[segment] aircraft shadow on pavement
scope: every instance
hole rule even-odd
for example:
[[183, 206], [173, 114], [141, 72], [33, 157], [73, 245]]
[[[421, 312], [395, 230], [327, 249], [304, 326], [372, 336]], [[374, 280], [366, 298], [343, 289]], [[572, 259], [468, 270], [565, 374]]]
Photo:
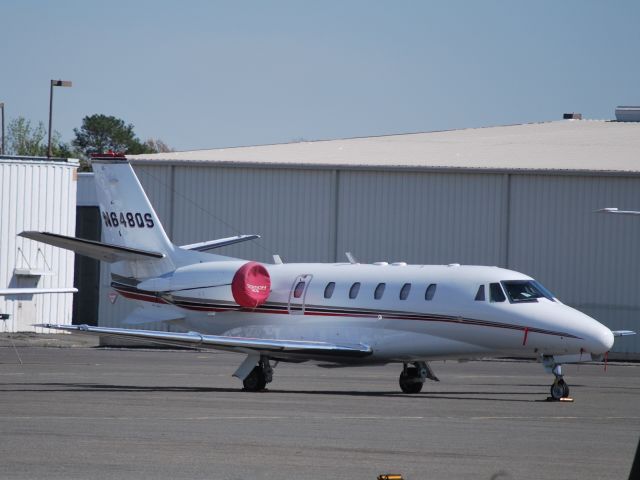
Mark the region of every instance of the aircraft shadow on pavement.
[[[406, 394], [401, 392], [381, 391], [316, 390], [299, 390], [267, 389], [262, 392], [246, 392], [238, 388], [202, 387], [176, 386], [147, 386], [81, 383], [37, 383], [27, 384], [23, 383], [3, 384], [0, 391], [25, 392], [40, 392], [44, 393], [57, 392], [165, 392], [188, 393], [235, 393], [259, 395], [272, 394], [315, 395], [356, 397], [393, 397], [422, 398], [438, 400], [464, 400], [514, 402], [531, 402], [546, 401], [540, 399], [545, 393], [545, 388], [538, 385], [526, 385], [533, 387], [540, 387], [540, 390], [523, 392], [503, 391], [490, 392], [482, 391], [447, 391], [431, 392], [427, 391], [416, 394]], [[521, 397], [526, 396], [531, 398], [500, 398], [507, 397]]]

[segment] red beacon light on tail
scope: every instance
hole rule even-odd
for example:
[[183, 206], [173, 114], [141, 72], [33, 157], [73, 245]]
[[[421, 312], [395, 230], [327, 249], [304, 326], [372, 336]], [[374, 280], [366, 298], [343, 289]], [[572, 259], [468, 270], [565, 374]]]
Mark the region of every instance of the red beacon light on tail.
[[105, 153], [93, 153], [89, 155], [92, 159], [96, 158], [96, 159], [100, 158], [101, 159], [109, 158], [118, 159], [125, 159], [126, 157], [124, 153], [119, 153], [114, 151], [110, 149]]
[[248, 262], [238, 269], [233, 278], [231, 288], [233, 297], [236, 303], [245, 308], [255, 308], [265, 303], [270, 293], [270, 287], [271, 285], [269, 273], [265, 267], [259, 263], [255, 262]]

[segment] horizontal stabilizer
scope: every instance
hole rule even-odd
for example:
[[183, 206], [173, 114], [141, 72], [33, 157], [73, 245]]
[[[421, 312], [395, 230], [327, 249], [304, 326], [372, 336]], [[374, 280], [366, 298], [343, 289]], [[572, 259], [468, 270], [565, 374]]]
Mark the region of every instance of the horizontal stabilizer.
[[180, 248], [187, 250], [206, 251], [238, 243], [260, 238], [260, 235], [238, 235], [240, 236], [230, 237], [214, 240], [181, 246]]
[[615, 330], [617, 331], [612, 331], [612, 333], [614, 336], [615, 337], [626, 336], [635, 335], [636, 333], [635, 331], [627, 330]]
[[76, 253], [110, 263], [121, 261], [136, 261], [144, 260], [161, 259], [165, 257], [163, 253], [141, 250], [84, 239], [45, 232], [25, 231], [19, 234], [20, 236], [51, 245], [76, 252]]
[[362, 344], [347, 345], [324, 342], [264, 339], [209, 335], [205, 335], [194, 332], [183, 333], [88, 326], [82, 325], [37, 324], [33, 326], [45, 328], [96, 335], [113, 336], [173, 346], [225, 350], [246, 353], [256, 352], [273, 354], [285, 357], [289, 354], [294, 355], [307, 355], [311, 357], [325, 356], [346, 357], [362, 357], [370, 355], [372, 351], [370, 347]]

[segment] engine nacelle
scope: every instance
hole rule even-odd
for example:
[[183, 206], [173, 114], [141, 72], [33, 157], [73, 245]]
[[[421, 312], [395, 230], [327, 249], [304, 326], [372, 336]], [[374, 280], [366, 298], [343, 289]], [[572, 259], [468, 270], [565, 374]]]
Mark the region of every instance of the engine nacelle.
[[247, 308], [255, 308], [265, 302], [269, 296], [271, 283], [269, 274], [266, 268], [258, 262], [248, 262], [235, 272], [231, 285], [231, 289], [234, 300], [240, 305]]
[[245, 308], [255, 308], [265, 303], [270, 293], [271, 283], [269, 273], [265, 266], [257, 262], [249, 261], [223, 261], [194, 264], [179, 268], [170, 274], [145, 280], [136, 285], [138, 289], [151, 292], [170, 294], [175, 297], [183, 296], [222, 301], [232, 301]]

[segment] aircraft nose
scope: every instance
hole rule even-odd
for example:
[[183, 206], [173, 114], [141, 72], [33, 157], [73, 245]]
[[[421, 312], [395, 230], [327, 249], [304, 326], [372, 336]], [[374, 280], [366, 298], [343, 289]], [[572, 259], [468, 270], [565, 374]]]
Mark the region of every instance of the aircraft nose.
[[612, 347], [614, 343], [614, 337], [612, 331], [605, 326], [594, 320], [595, 324], [589, 336], [590, 352], [594, 354], [603, 354], [609, 351]]

